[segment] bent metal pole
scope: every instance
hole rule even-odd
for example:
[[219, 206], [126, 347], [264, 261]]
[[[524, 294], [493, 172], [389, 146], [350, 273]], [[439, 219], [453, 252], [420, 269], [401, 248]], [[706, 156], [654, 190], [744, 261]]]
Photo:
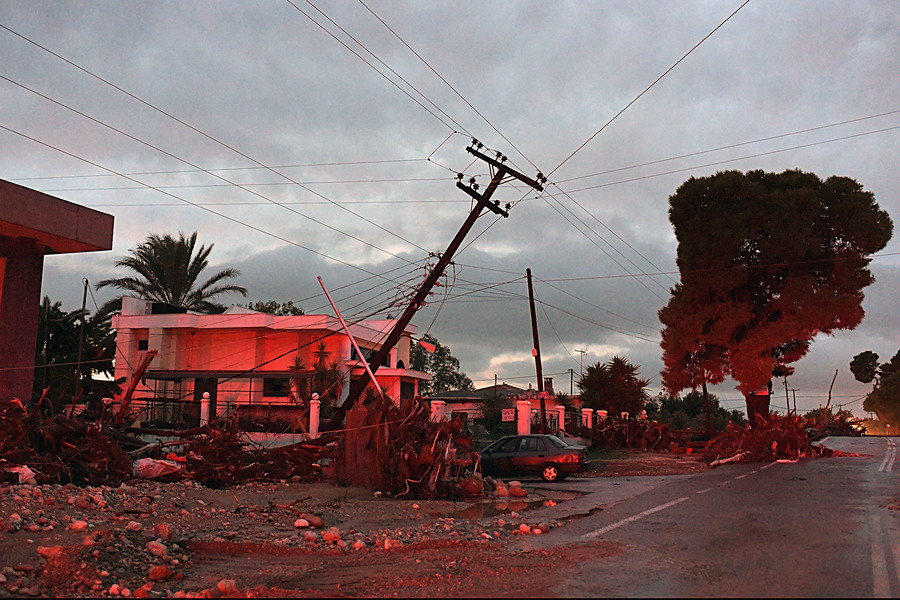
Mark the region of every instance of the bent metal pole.
[[336, 305], [332, 299], [321, 278], [317, 277], [318, 281], [344, 329], [359, 357], [367, 372], [371, 381], [378, 392], [383, 398], [384, 394], [366, 360], [348, 326], [342, 317]]

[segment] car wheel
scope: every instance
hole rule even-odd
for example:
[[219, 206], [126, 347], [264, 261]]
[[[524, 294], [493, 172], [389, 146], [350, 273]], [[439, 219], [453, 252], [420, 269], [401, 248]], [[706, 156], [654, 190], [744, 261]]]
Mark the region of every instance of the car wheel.
[[552, 463], [548, 463], [543, 466], [541, 472], [542, 479], [547, 482], [552, 482], [557, 481], [561, 479], [561, 475], [559, 469], [556, 465]]

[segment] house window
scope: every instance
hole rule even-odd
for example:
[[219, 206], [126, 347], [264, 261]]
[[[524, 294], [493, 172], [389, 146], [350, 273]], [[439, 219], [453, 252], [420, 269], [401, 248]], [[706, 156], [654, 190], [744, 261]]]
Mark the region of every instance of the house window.
[[263, 381], [263, 397], [288, 397], [290, 390], [290, 378], [265, 378]]
[[[375, 349], [362, 348], [362, 350], [365, 355], [365, 361], [369, 362], [376, 351]], [[356, 351], [356, 347], [351, 347], [351, 351], [350, 360], [360, 360], [359, 354]], [[389, 367], [390, 354], [388, 354], [380, 366]]]
[[137, 347], [138, 351], [144, 351], [148, 350], [149, 344], [149, 340], [147, 339], [139, 339], [137, 343]]

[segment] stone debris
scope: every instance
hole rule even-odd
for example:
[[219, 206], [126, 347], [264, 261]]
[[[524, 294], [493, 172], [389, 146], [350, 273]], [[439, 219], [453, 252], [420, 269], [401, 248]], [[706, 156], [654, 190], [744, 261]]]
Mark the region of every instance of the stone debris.
[[[432, 541], [495, 544], [515, 536], [544, 534], [559, 523], [530, 522], [526, 510], [507, 512], [499, 518], [448, 517], [472, 505], [467, 502], [443, 500], [427, 501], [363, 495], [317, 503], [298, 493], [294, 502], [252, 504], [237, 497], [290, 497], [291, 483], [250, 482], [218, 493], [190, 480], [168, 483], [154, 481], [130, 480], [119, 485], [78, 488], [71, 484], [0, 484], [0, 541], [30, 548], [30, 558], [5, 559], [0, 551], [0, 597], [32, 595], [90, 597], [215, 597], [240, 595], [247, 582], [235, 581], [235, 592], [224, 592], [212, 581], [200, 586], [192, 577], [196, 558], [195, 543], [267, 545], [313, 552], [394, 552], [419, 543]], [[487, 502], [493, 509], [507, 504]], [[301, 512], [300, 502], [309, 502]]]

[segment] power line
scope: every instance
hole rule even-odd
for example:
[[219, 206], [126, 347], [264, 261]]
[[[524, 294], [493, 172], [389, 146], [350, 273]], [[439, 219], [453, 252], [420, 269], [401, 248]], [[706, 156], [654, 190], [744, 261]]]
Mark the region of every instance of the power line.
[[[250, 161], [259, 167], [271, 172], [295, 184], [309, 192], [325, 200], [330, 201], [327, 197], [295, 181], [291, 178], [251, 157], [232, 146], [210, 135], [154, 105], [118, 86], [70, 60], [42, 45], [0, 23], [0, 27], [52, 55], [77, 69], [111, 87], [157, 112], [171, 119], [204, 137]], [[417, 245], [389, 230], [343, 206], [334, 203], [339, 208], [347, 212], [415, 247]], [[229, 181], [206, 170], [204, 172], [227, 182]], [[177, 159], [195, 168], [200, 168], [185, 160]], [[111, 126], [101, 123], [106, 126], [111, 128]], [[425, 251], [422, 247], [418, 249]], [[54, 100], [46, 98], [54, 102]]]
[[392, 28], [362, 0], [358, 1], [411, 52], [433, 73], [470, 108], [496, 133], [532, 166], [536, 170], [537, 166], [530, 160], [478, 110], [446, 79], [427, 61], [417, 52]]
[[585, 141], [579, 146], [551, 171], [546, 175], [549, 177], [565, 164], [577, 153], [581, 150], [615, 120], [661, 80], [673, 70], [695, 50], [717, 31], [744, 7], [748, 4], [750, 0], [746, 0], [725, 19], [698, 42], [680, 58], [649, 85]]
[[[451, 131], [456, 131], [452, 126], [430, 109], [369, 62], [361, 55], [333, 33], [327, 29], [310, 15], [298, 6], [291, 0], [286, 0], [286, 2], [339, 43], [363, 62], [436, 119]], [[367, 52], [381, 62], [380, 60], [359, 42], [313, 5], [309, 3], [314, 8], [324, 16]], [[424, 98], [426, 97], [417, 91], [414, 87], [407, 83], [414, 90]], [[448, 116], [453, 123], [458, 125], [453, 119]], [[431, 101], [426, 98], [426, 101]]]
[[653, 178], [705, 168], [755, 158], [763, 157], [790, 151], [807, 148], [830, 143], [892, 131], [900, 129], [899, 125], [828, 139], [785, 148], [708, 163], [642, 176], [606, 183], [561, 192], [567, 197], [576, 193]]
[[[210, 171], [204, 169], [189, 161], [104, 122], [5, 76], [0, 75], [0, 79], [4, 80], [106, 128], [135, 141], [167, 156], [203, 171], [213, 177], [287, 210], [335, 232], [355, 240], [374, 249], [402, 260], [408, 260], [395, 254], [303, 213], [281, 204], [245, 186], [238, 184]], [[367, 222], [425, 252], [425, 249], [395, 233], [388, 230], [342, 206], [338, 205], [341, 209], [352, 213]], [[134, 178], [128, 177], [129, 180], [152, 189], [162, 192], [162, 188], [158, 186], [151, 186]], [[322, 198], [328, 200], [326, 197], [298, 183], [294, 183]]]
[[808, 128], [787, 133], [727, 145], [705, 150], [688, 153], [676, 156], [608, 170], [556, 181], [556, 183], [565, 183], [582, 179], [590, 178], [662, 163], [736, 148], [802, 134], [859, 122], [900, 113], [900, 109], [873, 115], [851, 119], [835, 123]]
[[323, 258], [352, 268], [377, 277], [382, 276], [365, 269], [293, 241], [220, 212], [215, 211], [204, 205], [182, 198], [164, 190], [159, 189], [149, 184], [141, 182], [126, 175], [48, 143], [13, 129], [4, 125], [0, 124], [0, 128], [28, 140], [90, 165], [143, 185], [162, 194], [220, 217], [237, 224], [291, 245], [303, 249]]

